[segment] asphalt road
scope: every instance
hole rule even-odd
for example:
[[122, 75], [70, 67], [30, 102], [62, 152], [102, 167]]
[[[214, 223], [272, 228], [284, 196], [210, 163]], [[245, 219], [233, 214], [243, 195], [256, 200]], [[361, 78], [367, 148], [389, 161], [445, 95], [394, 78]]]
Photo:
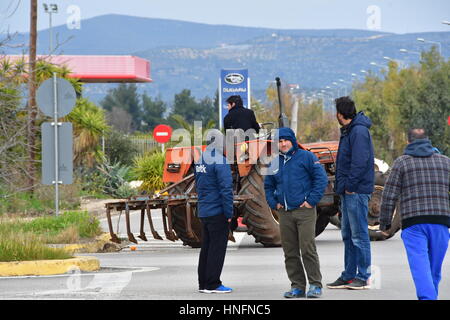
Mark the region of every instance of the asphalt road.
[[[242, 301], [253, 300], [283, 300], [282, 294], [289, 289], [289, 282], [285, 273], [282, 248], [264, 248], [245, 233], [235, 233], [236, 243], [229, 243], [222, 279], [225, 285], [234, 288], [234, 292], [230, 294], [215, 295], [198, 293], [196, 272], [199, 250], [183, 246], [180, 241], [153, 240], [138, 243], [136, 252], [127, 248], [115, 253], [90, 254], [99, 258], [102, 269], [94, 273], [74, 273], [69, 275], [30, 277], [0, 278], [0, 299], [80, 299], [84, 300], [111, 299], [129, 300], [141, 299], [164, 300], [225, 300], [229, 299]], [[416, 296], [403, 245], [398, 232], [394, 237], [386, 241], [372, 243], [372, 289], [360, 291], [324, 289], [322, 299], [341, 300], [415, 300]], [[339, 230], [331, 224], [316, 240], [323, 278], [323, 284], [334, 281], [341, 273], [343, 265], [343, 246]], [[443, 278], [440, 287], [440, 299], [450, 300], [450, 254], [447, 254], [442, 271]], [[132, 215], [133, 232], [137, 236], [139, 225], [139, 216], [137, 212]], [[160, 215], [156, 215], [154, 220], [159, 233], [163, 236]], [[124, 215], [120, 220], [120, 233], [125, 232]], [[102, 221], [105, 231], [108, 231], [106, 221]], [[118, 226], [116, 215], [113, 228]], [[146, 230], [147, 236], [151, 237], [150, 231]]]

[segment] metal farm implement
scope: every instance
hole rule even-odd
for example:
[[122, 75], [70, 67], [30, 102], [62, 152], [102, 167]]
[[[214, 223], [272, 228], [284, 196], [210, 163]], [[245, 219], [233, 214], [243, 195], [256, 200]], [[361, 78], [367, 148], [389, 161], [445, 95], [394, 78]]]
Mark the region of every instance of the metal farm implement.
[[[128, 240], [137, 244], [137, 240], [131, 230], [130, 221], [130, 211], [141, 210], [139, 235], [137, 237], [144, 241], [148, 241], [147, 237], [144, 231], [145, 215], [147, 217], [153, 238], [159, 240], [164, 240], [155, 229], [152, 218], [152, 210], [161, 209], [162, 219], [165, 237], [172, 242], [180, 239], [174, 231], [173, 225], [174, 217], [173, 210], [183, 208], [185, 212], [185, 235], [194, 242], [199, 242], [198, 238], [193, 230], [192, 221], [195, 214], [198, 198], [196, 193], [179, 193], [166, 194], [175, 189], [182, 183], [193, 181], [193, 173], [179, 182], [171, 185], [152, 196], [138, 196], [125, 200], [114, 202], [110, 202], [105, 204], [109, 230], [111, 238], [110, 240], [116, 243], [121, 243], [120, 239], [114, 232], [111, 217], [111, 210], [115, 210], [120, 212], [125, 211], [125, 221]], [[234, 195], [234, 205], [238, 206], [253, 197], [246, 195]], [[229, 237], [231, 241], [235, 240], [230, 230]]]

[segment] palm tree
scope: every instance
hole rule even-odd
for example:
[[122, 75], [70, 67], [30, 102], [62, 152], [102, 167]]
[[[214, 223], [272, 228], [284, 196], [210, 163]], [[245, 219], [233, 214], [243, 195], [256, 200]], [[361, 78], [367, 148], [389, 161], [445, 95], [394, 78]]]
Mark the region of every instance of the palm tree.
[[96, 162], [100, 162], [104, 156], [101, 150], [100, 138], [110, 129], [107, 124], [104, 111], [91, 102], [86, 99], [82, 98], [77, 100], [76, 106], [68, 116], [66, 116], [66, 120], [73, 123], [74, 131], [74, 164], [80, 166], [85, 166], [92, 168]]
[[[194, 126], [188, 123], [182, 116], [177, 114], [173, 114], [172, 116], [171, 114], [171, 118], [177, 122], [181, 127], [189, 132], [191, 139], [191, 145], [195, 144], [194, 143], [194, 138], [195, 130]], [[207, 124], [205, 128], [207, 130], [215, 128], [216, 124], [214, 120], [210, 120]], [[203, 138], [202, 136], [202, 140], [203, 142]]]

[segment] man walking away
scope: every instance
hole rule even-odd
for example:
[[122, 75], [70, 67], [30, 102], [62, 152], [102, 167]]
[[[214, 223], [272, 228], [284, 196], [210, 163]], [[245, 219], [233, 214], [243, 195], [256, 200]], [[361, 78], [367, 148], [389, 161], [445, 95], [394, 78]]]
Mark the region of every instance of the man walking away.
[[402, 232], [401, 237], [404, 243], [413, 280], [415, 284], [417, 297], [421, 300], [436, 300], [438, 296], [438, 288], [441, 277], [441, 268], [448, 247], [450, 220], [449, 196], [450, 184], [450, 158], [435, 152], [423, 129], [411, 129], [408, 134], [408, 144], [403, 155], [396, 159], [393, 165], [392, 170], [385, 184], [382, 199], [380, 215], [380, 231], [389, 229], [391, 219], [398, 199], [399, 205], [395, 214], [400, 214], [402, 222]]
[[233, 211], [233, 203], [232, 180], [231, 169], [223, 155], [223, 145], [224, 136], [217, 130], [210, 130], [207, 139], [207, 148], [203, 153], [201, 159], [195, 165], [195, 172], [196, 188], [198, 196], [198, 215], [202, 223], [202, 241], [198, 269], [199, 292], [206, 293], [228, 293], [233, 290], [222, 285], [220, 278], [225, 258], [229, 229], [229, 223], [232, 217]]
[[341, 127], [341, 134], [336, 163], [336, 175], [335, 192], [340, 195], [342, 220], [341, 221], [341, 231], [345, 249], [344, 256], [344, 270], [339, 278], [335, 282], [327, 284], [327, 288], [334, 289], [345, 288], [359, 290], [369, 288], [368, 280], [370, 276], [371, 255], [367, 216], [369, 199], [374, 189], [374, 152], [370, 133], [371, 121], [363, 112], [356, 113], [355, 103], [348, 97], [336, 98], [337, 119]]
[[306, 282], [305, 269], [310, 286], [306, 296], [310, 298], [319, 298], [322, 293], [322, 288], [319, 258], [317, 254], [315, 242], [316, 206], [322, 197], [328, 182], [326, 172], [315, 155], [311, 152], [299, 149], [294, 132], [289, 128], [280, 128], [278, 132], [280, 156], [273, 161], [278, 161], [278, 171], [265, 177], [265, 193], [268, 204], [273, 209], [278, 211], [280, 225], [281, 239], [285, 260], [285, 266], [292, 289], [284, 294], [284, 298], [294, 298], [305, 297]]

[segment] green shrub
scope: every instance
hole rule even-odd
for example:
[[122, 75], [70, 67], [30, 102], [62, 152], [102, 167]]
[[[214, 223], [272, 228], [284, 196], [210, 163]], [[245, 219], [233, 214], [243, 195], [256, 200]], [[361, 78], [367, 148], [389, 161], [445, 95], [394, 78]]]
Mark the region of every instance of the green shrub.
[[135, 194], [135, 190], [131, 188], [128, 184], [128, 182], [131, 178], [131, 172], [130, 167], [123, 165], [120, 163], [110, 164], [106, 161], [97, 167], [104, 182], [103, 188], [103, 192], [117, 198], [127, 198]]
[[110, 163], [117, 163], [119, 162], [127, 166], [131, 166], [133, 163], [133, 159], [138, 151], [137, 147], [133, 144], [131, 138], [115, 130], [111, 130], [105, 139], [105, 153]]
[[134, 167], [132, 170], [135, 179], [143, 181], [142, 186], [141, 184], [140, 189], [150, 194], [165, 187], [165, 184], [162, 179], [163, 175], [163, 171], [165, 159], [165, 155], [160, 152], [150, 152], [145, 154], [141, 156], [137, 156], [134, 160]]

